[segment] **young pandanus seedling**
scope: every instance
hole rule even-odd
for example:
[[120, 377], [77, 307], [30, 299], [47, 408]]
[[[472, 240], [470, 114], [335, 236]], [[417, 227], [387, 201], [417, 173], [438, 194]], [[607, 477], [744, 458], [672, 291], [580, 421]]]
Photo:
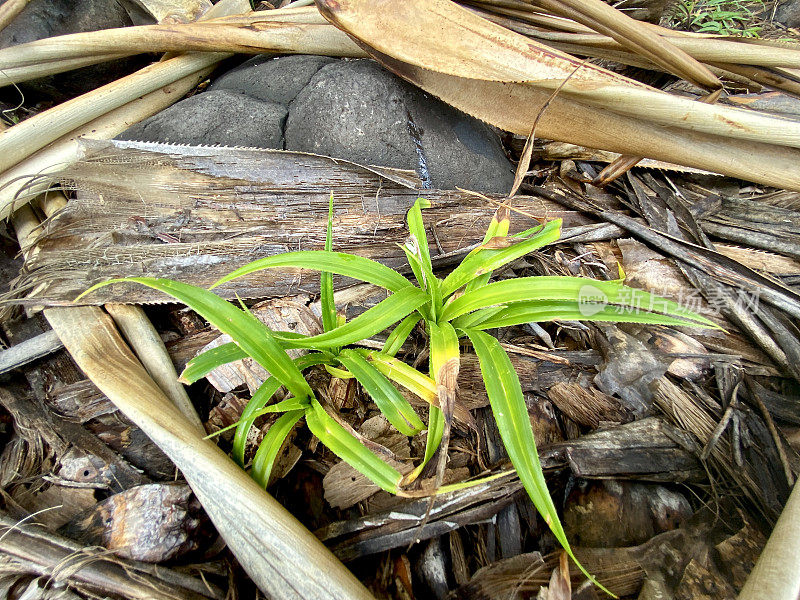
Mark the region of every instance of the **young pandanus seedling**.
[[[232, 456], [243, 467], [246, 436], [255, 419], [266, 412], [283, 413], [267, 432], [253, 460], [252, 475], [266, 487], [272, 465], [286, 437], [301, 417], [324, 445], [382, 489], [399, 495], [421, 495], [412, 485], [437, 453], [435, 493], [472, 485], [475, 481], [441, 487], [453, 417], [457, 412], [457, 386], [461, 340], [468, 341], [476, 353], [491, 408], [505, 448], [531, 500], [567, 553], [575, 559], [546, 485], [520, 383], [507, 352], [486, 330], [535, 322], [584, 320], [717, 328], [713, 322], [666, 299], [623, 285], [622, 280], [602, 281], [566, 276], [522, 277], [491, 281], [494, 271], [560, 238], [560, 219], [509, 236], [509, 211], [503, 206], [493, 218], [482, 243], [472, 251], [444, 279], [435, 276], [421, 211], [430, 204], [420, 198], [407, 214], [409, 236], [402, 248], [417, 284], [388, 267], [370, 259], [332, 251], [332, 203], [330, 208], [325, 250], [288, 252], [254, 261], [225, 276], [211, 288], [264, 269], [299, 268], [320, 271], [323, 333], [313, 336], [270, 330], [243, 305], [239, 308], [208, 290], [166, 279], [132, 278], [102, 282], [85, 293], [117, 281], [136, 282], [163, 291], [198, 313], [234, 341], [208, 351], [191, 360], [181, 378], [191, 383], [220, 365], [249, 356], [272, 374], [253, 395], [236, 427]], [[405, 477], [381, 457], [329, 407], [318, 400], [302, 372], [322, 364], [335, 376], [355, 377], [396, 430], [411, 437], [427, 429], [426, 451], [419, 465]], [[388, 297], [350, 321], [342, 322], [335, 309], [332, 274], [353, 278], [387, 289]], [[428, 377], [394, 356], [419, 324], [428, 338], [429, 372]], [[430, 404], [426, 426], [395, 384], [419, 396]], [[394, 326], [380, 352], [352, 346]], [[267, 404], [282, 386], [289, 396], [275, 404]], [[287, 353], [288, 349], [306, 349], [308, 353], [293, 360]], [[576, 561], [583, 574], [591, 575]]]

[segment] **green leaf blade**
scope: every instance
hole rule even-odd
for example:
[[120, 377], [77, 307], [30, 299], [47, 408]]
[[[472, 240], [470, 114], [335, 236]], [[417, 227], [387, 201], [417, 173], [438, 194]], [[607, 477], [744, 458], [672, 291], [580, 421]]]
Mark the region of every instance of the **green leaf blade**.
[[498, 250], [480, 249], [466, 257], [457, 268], [452, 271], [445, 279], [442, 284], [442, 294], [445, 298], [477, 277], [482, 277], [487, 280], [486, 275], [497, 269], [542, 247], [558, 240], [561, 233], [561, 219], [554, 219], [546, 224], [534, 235], [526, 240]]
[[298, 251], [275, 255], [254, 261], [221, 278], [211, 286], [211, 289], [240, 277], [254, 273], [261, 270], [275, 268], [298, 268], [319, 271], [323, 271], [356, 279], [382, 287], [395, 292], [412, 285], [410, 281], [394, 270], [382, 264], [367, 258], [351, 254], [327, 251]]
[[288, 348], [314, 348], [319, 349], [326, 348], [341, 347], [370, 338], [395, 323], [402, 320], [425, 303], [428, 299], [427, 293], [413, 286], [409, 286], [398, 291], [354, 319], [338, 327], [334, 330], [313, 337], [302, 337], [294, 335], [285, 335], [276, 332], [276, 337]]
[[215, 369], [225, 364], [246, 358], [247, 354], [238, 346], [234, 342], [229, 342], [210, 349], [196, 356], [189, 361], [180, 376], [180, 381], [189, 384], [194, 383]]
[[[281, 387], [280, 381], [274, 377], [269, 377], [256, 391], [248, 402], [244, 409], [237, 425], [232, 446], [232, 455], [234, 459], [240, 466], [244, 467], [245, 461], [245, 450], [248, 433], [260, 411]], [[300, 371], [325, 362], [325, 357], [318, 353], [310, 353], [299, 357], [294, 361]]]
[[509, 358], [496, 339], [485, 333], [473, 330], [465, 330], [475, 349], [491, 406], [502, 440], [511, 460], [526, 490], [537, 509], [542, 515], [556, 537], [566, 550], [570, 547], [548, 489], [541, 466], [521, 386], [517, 375]]
[[543, 276], [508, 279], [492, 283], [457, 298], [445, 307], [442, 319], [451, 320], [473, 311], [489, 307], [533, 300], [546, 301], [574, 301], [590, 304], [604, 304], [663, 314], [674, 317], [680, 317], [699, 326], [718, 328], [712, 321], [681, 306], [674, 302], [637, 289], [626, 286], [617, 281], [600, 281], [583, 278], [563, 276]]
[[312, 404], [306, 413], [306, 423], [313, 434], [327, 447], [339, 457], [365, 476], [382, 489], [391, 493], [396, 494], [403, 475], [393, 467], [382, 460], [368, 449], [357, 439], [326, 413], [324, 409], [316, 400], [312, 400]]
[[[684, 318], [655, 313], [634, 310], [627, 310], [623, 307], [563, 300], [545, 301], [533, 300], [513, 303], [499, 309], [493, 308], [481, 310], [456, 318], [458, 326], [481, 330], [518, 325], [535, 322], [562, 321], [580, 321], [630, 323], [696, 327], [701, 325], [696, 322]], [[470, 323], [463, 319], [482, 314], [482, 310], [495, 311], [493, 315], [488, 313], [484, 319]]]
[[338, 358], [340, 362], [361, 384], [376, 404], [381, 412], [398, 431], [408, 436], [414, 436], [426, 427], [413, 408], [403, 396], [379, 370], [359, 353], [351, 349], [345, 349], [340, 354]]
[[293, 410], [285, 413], [271, 426], [265, 435], [257, 451], [252, 463], [251, 476], [262, 488], [266, 489], [276, 459], [286, 439], [305, 412], [304, 410]]
[[108, 281], [92, 287], [85, 294], [97, 288], [116, 282], [134, 282], [160, 291], [169, 295], [192, 309], [223, 333], [228, 334], [241, 349], [274, 376], [297, 397], [313, 396], [312, 391], [302, 374], [275, 338], [269, 328], [247, 311], [242, 311], [227, 301], [208, 290], [173, 280], [141, 277], [133, 277]]

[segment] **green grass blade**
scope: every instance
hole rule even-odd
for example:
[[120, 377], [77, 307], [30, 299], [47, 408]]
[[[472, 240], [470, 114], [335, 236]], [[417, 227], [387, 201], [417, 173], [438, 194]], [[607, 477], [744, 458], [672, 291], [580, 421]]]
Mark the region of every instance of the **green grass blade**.
[[298, 251], [280, 254], [254, 261], [242, 267], [223, 277], [211, 286], [211, 289], [237, 278], [262, 270], [272, 268], [300, 268], [318, 271], [323, 271], [356, 279], [377, 285], [394, 292], [412, 285], [410, 281], [394, 270], [373, 260], [352, 254], [324, 251]]
[[444, 432], [444, 427], [445, 421], [441, 409], [431, 405], [429, 413], [428, 427], [425, 451], [423, 461], [407, 476], [406, 481], [410, 483], [416, 480], [419, 476], [424, 468], [435, 454], [441, 443]]
[[[234, 436], [232, 451], [233, 458], [240, 466], [244, 466], [244, 459], [247, 436], [254, 421], [259, 416], [259, 412], [275, 394], [282, 385], [275, 377], [269, 377], [256, 391], [246, 405], [238, 422]], [[301, 372], [311, 367], [326, 362], [326, 357], [319, 353], [310, 353], [299, 357], [294, 361]]]
[[417, 323], [421, 320], [421, 316], [417, 313], [412, 313], [400, 322], [393, 330], [388, 337], [383, 347], [382, 352], [390, 356], [395, 356], [410, 335]]
[[426, 328], [429, 338], [430, 377], [439, 385], [455, 384], [454, 381], [448, 382], [443, 374], [451, 364], [455, 363], [455, 371], [457, 375], [460, 357], [458, 337], [455, 330], [451, 324], [445, 321], [438, 324], [426, 320]]
[[[334, 330], [337, 325], [337, 314], [334, 297], [333, 282], [332, 272], [322, 270], [320, 278], [320, 298], [323, 328], [325, 332]], [[332, 252], [333, 243], [332, 234], [333, 210], [333, 193], [331, 192], [329, 200], [329, 206], [328, 219], [326, 232], [325, 252]]]
[[486, 333], [474, 330], [464, 330], [475, 348], [490, 404], [505, 448], [524, 486], [535, 506], [559, 542], [583, 573], [596, 585], [611, 595], [575, 558], [561, 523], [555, 506], [549, 493], [540, 462], [528, 413], [519, 379], [508, 356], [495, 338]]
[[84, 295], [102, 286], [121, 281], [138, 283], [166, 293], [195, 311], [222, 332], [227, 334], [251, 357], [281, 382], [296, 397], [314, 396], [311, 389], [300, 371], [275, 338], [269, 328], [248, 312], [243, 311], [208, 290], [180, 282], [164, 279], [132, 277], [104, 282], [89, 289]]
[[485, 329], [510, 326], [533, 322], [542, 322], [560, 320], [581, 320], [585, 321], [654, 324], [677, 326], [705, 326], [686, 318], [628, 309], [624, 307], [569, 301], [534, 301], [517, 302], [497, 310], [496, 308], [483, 310], [495, 311], [493, 315], [487, 313], [486, 318], [471, 324], [463, 320], [480, 314], [484, 311], [477, 311], [458, 318], [453, 322], [458, 326], [484, 330]]
[[407, 214], [407, 221], [411, 239], [403, 247], [410, 265], [421, 288], [427, 291], [430, 297], [430, 313], [429, 318], [436, 320], [441, 309], [442, 304], [441, 283], [434, 275], [427, 237], [427, 233], [423, 222], [421, 209], [430, 207], [430, 202], [420, 197]]
[[451, 322], [456, 329], [479, 328], [481, 324], [490, 319], [495, 315], [507, 308], [503, 306], [495, 306], [474, 311], [460, 316], [452, 320]]
[[276, 332], [275, 336], [288, 348], [313, 348], [320, 349], [324, 348], [341, 347], [367, 339], [406, 317], [418, 308], [428, 300], [427, 294], [418, 288], [410, 286], [398, 291], [357, 317], [332, 331], [310, 337], [300, 337]]
[[219, 366], [247, 357], [247, 354], [238, 346], [233, 341], [208, 350], [191, 359], [187, 364], [180, 376], [179, 380], [184, 383], [191, 384], [197, 381]]
[[419, 198], [408, 212], [407, 217], [407, 222], [410, 234], [416, 239], [419, 252], [418, 255], [422, 263], [422, 267], [426, 274], [433, 272], [429, 247], [427, 241], [427, 233], [425, 229], [421, 209], [428, 208], [432, 205], [427, 199]]
[[425, 428], [424, 424], [416, 413], [413, 408], [403, 396], [382, 373], [359, 353], [351, 349], [344, 349], [338, 357], [340, 363], [359, 381], [366, 391], [375, 402], [381, 412], [398, 431], [408, 436], [414, 436]]
[[[308, 398], [299, 399], [290, 397], [273, 405], [270, 405], [260, 409], [250, 415], [254, 419], [263, 415], [272, 413], [285, 412], [295, 410], [304, 410], [309, 406], [309, 402]], [[242, 422], [241, 417], [240, 420], [230, 425], [216, 431], [211, 434], [207, 435], [204, 439], [212, 438], [232, 429], [239, 427]]]
[[509, 358], [496, 339], [485, 333], [473, 330], [465, 330], [478, 356], [481, 371], [491, 406], [502, 440], [512, 462], [534, 504], [564, 548], [569, 548], [569, 544], [559, 520], [556, 508], [550, 496], [539, 460], [536, 446], [523, 394], [519, 380]]
[[546, 224], [533, 236], [526, 240], [501, 249], [483, 249], [467, 256], [456, 269], [451, 272], [442, 283], [442, 294], [446, 297], [477, 277], [485, 275], [533, 251], [558, 240], [561, 233], [561, 219], [554, 219]]
[[392, 356], [378, 352], [365, 351], [367, 359], [383, 374], [389, 379], [408, 390], [435, 407], [437, 403], [437, 392], [435, 382], [429, 377], [407, 364]]
[[382, 489], [396, 495], [402, 474], [369, 450], [357, 439], [326, 413], [324, 409], [316, 400], [312, 400], [311, 406], [306, 413], [306, 423], [313, 434], [327, 447], [339, 457]]
[[252, 464], [251, 475], [262, 488], [266, 489], [274, 463], [286, 439], [296, 424], [304, 414], [306, 410], [293, 410], [282, 415], [270, 428], [265, 435], [256, 453]]
[[443, 319], [450, 320], [473, 311], [488, 307], [532, 300], [556, 300], [575, 301], [587, 304], [605, 304], [651, 312], [656, 312], [696, 322], [697, 326], [719, 327], [710, 320], [682, 307], [674, 302], [624, 285], [617, 281], [601, 281], [583, 278], [563, 276], [546, 276], [516, 278], [495, 282], [457, 298], [445, 307]]

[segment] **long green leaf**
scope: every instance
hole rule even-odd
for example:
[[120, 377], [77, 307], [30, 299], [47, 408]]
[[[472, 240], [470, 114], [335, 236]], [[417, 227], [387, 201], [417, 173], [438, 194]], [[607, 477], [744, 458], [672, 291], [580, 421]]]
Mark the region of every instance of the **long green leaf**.
[[[485, 234], [481, 247], [473, 250], [466, 256], [469, 256], [484, 249], [483, 247], [496, 238], [507, 238], [510, 225], [510, 212], [508, 206], [504, 204], [499, 207], [495, 212]], [[480, 275], [476, 275], [466, 283], [465, 291], [471, 291], [487, 284], [491, 278], [492, 272], [487, 272]]]
[[370, 363], [359, 353], [351, 349], [345, 349], [337, 356], [340, 362], [359, 382], [374, 401], [381, 412], [396, 429], [407, 436], [414, 436], [426, 427], [409, 403], [397, 389], [375, 366]]
[[395, 292], [412, 285], [410, 281], [392, 269], [373, 260], [359, 256], [345, 253], [322, 251], [299, 251], [280, 254], [254, 261], [242, 267], [223, 277], [211, 286], [211, 289], [237, 278], [262, 270], [272, 268], [300, 268], [318, 271], [324, 271], [353, 278], [380, 286]]
[[[280, 381], [272, 375], [258, 388], [246, 405], [239, 420], [234, 436], [232, 451], [233, 458], [240, 466], [244, 466], [245, 460], [245, 451], [247, 436], [252, 425], [261, 410], [278, 390], [281, 386]], [[301, 372], [308, 368], [325, 362], [326, 358], [322, 353], [310, 353], [293, 360]]]
[[338, 456], [385, 491], [396, 494], [402, 474], [369, 450], [357, 439], [326, 413], [324, 409], [316, 400], [312, 400], [311, 406], [306, 413], [306, 423], [313, 434], [327, 447]]
[[558, 517], [557, 511], [548, 490], [541, 466], [521, 386], [518, 378], [509, 358], [496, 339], [485, 333], [474, 330], [464, 331], [472, 343], [478, 357], [482, 375], [494, 417], [497, 423], [501, 438], [512, 462], [518, 473], [523, 484], [534, 504], [564, 548], [568, 550], [569, 544]]
[[[323, 331], [331, 331], [337, 327], [337, 314], [334, 297], [333, 282], [332, 273], [328, 271], [322, 271], [320, 277], [320, 299], [323, 327]], [[331, 192], [329, 200], [329, 211], [326, 231], [325, 252], [332, 252], [333, 243], [332, 234], [333, 210], [333, 193]]]
[[251, 475], [261, 487], [266, 489], [275, 460], [288, 435], [305, 412], [305, 410], [294, 410], [284, 414], [272, 425], [265, 435], [253, 459]]
[[712, 328], [719, 328], [712, 321], [680, 306], [674, 302], [624, 285], [617, 281], [601, 281], [583, 278], [563, 276], [542, 276], [517, 278], [494, 282], [457, 298], [445, 307], [443, 319], [450, 320], [478, 309], [532, 300], [556, 300], [575, 301], [594, 307], [598, 304], [607, 304], [621, 307], [662, 313], [672, 316], [678, 316]]
[[179, 380], [184, 383], [191, 384], [197, 381], [219, 366], [242, 359], [247, 357], [247, 353], [233, 342], [229, 342], [216, 347], [212, 348], [196, 356], [189, 361], [180, 376]]
[[414, 253], [418, 258], [420, 262], [419, 266], [421, 273], [413, 269], [417, 278], [420, 287], [425, 287], [429, 284], [425, 281], [432, 273], [432, 265], [429, 248], [427, 241], [427, 233], [425, 229], [421, 211], [424, 208], [429, 208], [432, 204], [426, 199], [422, 198], [418, 198], [407, 214], [407, 223], [410, 235], [415, 239], [416, 245], [416, 250]]
[[421, 317], [418, 313], [413, 313], [404, 319], [392, 330], [384, 344], [382, 352], [390, 356], [395, 356], [409, 336], [418, 322], [420, 321]]
[[286, 348], [313, 348], [320, 349], [324, 348], [341, 347], [367, 339], [371, 337], [395, 323], [403, 319], [426, 302], [428, 298], [427, 294], [422, 290], [413, 286], [408, 286], [398, 291], [357, 317], [332, 331], [310, 337], [300, 337], [276, 332], [275, 336]]
[[[309, 398], [298, 399], [294, 397], [290, 397], [275, 404], [267, 406], [258, 410], [250, 415], [253, 419], [264, 415], [273, 413], [286, 412], [294, 410], [305, 410], [309, 405]], [[206, 439], [215, 437], [234, 428], [238, 428], [242, 421], [242, 419], [234, 423], [216, 431], [206, 436]]]
[[445, 420], [442, 412], [437, 406], [431, 406], [429, 412], [428, 428], [426, 442], [425, 452], [423, 460], [406, 478], [406, 482], [410, 483], [416, 480], [439, 448], [443, 437]]
[[[493, 307], [464, 315], [454, 320], [454, 326], [484, 330], [492, 328], [505, 327], [533, 322], [541, 322], [561, 320], [577, 320], [601, 322], [620, 322], [698, 327], [706, 325], [681, 317], [676, 317], [655, 313], [626, 309], [622, 307], [562, 300], [550, 301], [537, 301], [517, 302], [501, 308]], [[484, 311], [488, 311], [483, 319], [479, 318]]]
[[440, 280], [434, 275], [426, 231], [422, 217], [421, 209], [430, 207], [431, 203], [427, 199], [419, 198], [408, 212], [407, 221], [412, 243], [403, 245], [403, 249], [420, 287], [427, 291], [430, 298], [428, 318], [436, 320], [441, 309], [442, 297], [440, 288], [441, 284]]
[[482, 249], [466, 257], [457, 268], [452, 271], [445, 279], [442, 284], [442, 293], [445, 297], [451, 294], [476, 277], [489, 273], [507, 264], [559, 239], [561, 232], [562, 219], [554, 219], [547, 224], [531, 238], [502, 249]]
[[243, 311], [208, 290], [180, 282], [164, 279], [133, 277], [107, 281], [91, 287], [81, 297], [101, 287], [117, 282], [135, 282], [162, 291], [191, 308], [223, 333], [227, 333], [245, 352], [275, 377], [297, 397], [313, 396], [311, 389], [300, 371], [275, 338], [269, 328], [248, 312]]
[[528, 413], [519, 379], [508, 356], [495, 338], [486, 333], [474, 330], [463, 330], [471, 341], [478, 357], [482, 376], [495, 420], [508, 455], [533, 503], [559, 542], [585, 576], [602, 590], [615, 597], [594, 578], [575, 557], [558, 516], [556, 508], [549, 493], [540, 462]]

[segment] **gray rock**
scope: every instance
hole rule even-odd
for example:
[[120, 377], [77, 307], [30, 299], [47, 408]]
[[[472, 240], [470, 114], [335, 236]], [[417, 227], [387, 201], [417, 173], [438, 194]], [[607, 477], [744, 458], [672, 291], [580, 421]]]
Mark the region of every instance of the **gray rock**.
[[118, 139], [190, 144], [213, 144], [281, 149], [283, 145], [282, 129], [286, 118], [286, 108], [278, 104], [264, 101], [239, 92], [224, 89], [210, 91], [190, 97], [176, 104], [123, 132]]
[[796, 28], [800, 27], [800, 1], [796, 0], [786, 0], [778, 5], [774, 14], [774, 21], [791, 28]]
[[249, 60], [219, 77], [209, 89], [231, 89], [245, 93], [253, 97], [287, 106], [291, 103], [303, 88], [307, 86], [312, 77], [324, 66], [337, 61], [332, 58], [319, 56], [297, 55], [284, 56], [276, 58], [264, 55]]
[[[143, 18], [140, 10], [128, 9], [126, 2], [115, 0], [32, 0], [9, 25], [0, 32], [0, 48], [6, 47], [49, 37], [112, 28], [124, 27], [141, 23]], [[102, 85], [131, 72], [148, 61], [141, 56], [104, 63], [26, 83], [23, 89], [60, 99], [80, 94]]]
[[434, 187], [445, 188], [462, 187], [484, 191], [506, 192], [513, 181], [513, 172], [496, 135], [489, 127], [477, 120], [469, 117], [401, 80], [370, 60], [336, 61], [320, 69], [291, 105], [285, 131], [286, 148], [335, 156], [362, 163], [416, 170], [424, 180], [428, 177]]
[[123, 139], [281, 148], [329, 155], [360, 163], [416, 170], [432, 187], [445, 188], [461, 187], [488, 192], [507, 192], [513, 181], [513, 170], [494, 131], [486, 125], [456, 110], [399, 79], [370, 60], [341, 60], [312, 56], [287, 56], [274, 59], [254, 58], [218, 78], [207, 92], [191, 97], [125, 132]]

